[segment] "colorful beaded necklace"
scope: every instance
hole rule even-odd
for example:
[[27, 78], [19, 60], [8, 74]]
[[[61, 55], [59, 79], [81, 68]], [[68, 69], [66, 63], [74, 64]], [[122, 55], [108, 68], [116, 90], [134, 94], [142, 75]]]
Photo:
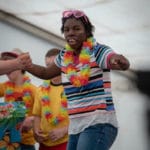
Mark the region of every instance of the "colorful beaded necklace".
[[24, 102], [26, 107], [28, 110], [31, 109], [32, 103], [31, 94], [32, 92], [30, 86], [31, 86], [30, 79], [26, 74], [23, 78], [22, 92], [15, 92], [15, 83], [11, 82], [12, 81], [7, 81], [6, 84], [7, 90], [6, 88], [5, 95], [5, 100], [8, 102], [18, 101], [22, 101]]
[[66, 96], [63, 91], [61, 94], [61, 103], [60, 110], [57, 116], [54, 116], [51, 110], [51, 104], [49, 95], [50, 89], [50, 80], [45, 80], [41, 86], [39, 87], [41, 87], [42, 95], [41, 99], [42, 101], [42, 106], [44, 110], [44, 113], [45, 117], [52, 125], [56, 125], [61, 122], [66, 118], [67, 114], [67, 101]]
[[65, 67], [64, 71], [67, 75], [67, 77], [73, 86], [74, 85], [76, 87], [80, 87], [85, 85], [88, 84], [90, 73], [90, 52], [93, 47], [95, 43], [95, 39], [92, 37], [91, 37], [86, 40], [88, 41], [83, 42], [83, 45], [81, 51], [79, 55], [79, 64], [81, 64], [81, 66], [78, 74], [78, 70], [75, 65], [76, 59], [74, 55], [74, 50], [67, 44], [66, 43], [65, 50], [66, 50], [64, 56], [64, 61]]

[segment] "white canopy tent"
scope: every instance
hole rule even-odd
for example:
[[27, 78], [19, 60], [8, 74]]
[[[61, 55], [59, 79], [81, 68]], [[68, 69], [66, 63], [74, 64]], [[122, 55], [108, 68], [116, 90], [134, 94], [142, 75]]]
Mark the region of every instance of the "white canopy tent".
[[[55, 42], [57, 41], [56, 39], [64, 38], [63, 37], [60, 31], [61, 23], [61, 15], [63, 10], [70, 9], [79, 9], [84, 11], [89, 17], [96, 28], [95, 32], [95, 36], [98, 41], [109, 45], [118, 52], [122, 53], [128, 57], [132, 62], [131, 68], [142, 69], [148, 62], [148, 56], [150, 55], [150, 51], [148, 50], [149, 46], [150, 38], [149, 40], [150, 34], [150, 22], [149, 18], [150, 12], [149, 5], [150, 7], [150, 1], [148, 0], [96, 0], [78, 0], [74, 1], [54, 0], [56, 1], [44, 0], [0, 0], [0, 4], [1, 14], [5, 12], [9, 13], [15, 16], [19, 19], [33, 25], [38, 28], [46, 32], [51, 34], [49, 40], [56, 43], [61, 43], [58, 45], [63, 45], [62, 41]], [[1, 15], [1, 18], [6, 21], [10, 21], [9, 17]]]
[[[14, 48], [12, 45], [16, 47], [21, 45], [23, 49], [29, 49], [34, 62], [40, 64], [44, 64], [44, 54], [49, 47], [63, 47], [64, 43], [63, 36], [60, 31], [61, 23], [61, 15], [63, 10], [70, 9], [79, 9], [84, 11], [89, 17], [95, 28], [95, 37], [98, 42], [111, 46], [115, 51], [124, 55], [129, 58], [131, 65], [131, 70], [145, 70], [150, 69], [149, 65], [150, 61], [149, 57], [150, 53], [149, 48], [150, 38], [150, 1], [148, 0], [81, 0], [70, 1], [58, 0], [53, 1], [49, 0], [0, 0], [0, 21], [2, 29], [0, 27], [0, 52]], [[141, 150], [145, 150], [146, 140], [143, 127], [146, 125], [141, 123], [143, 120], [145, 105], [143, 102], [143, 97], [134, 86], [130, 79], [134, 79], [134, 74], [129, 71], [118, 74], [112, 74], [114, 94], [114, 97], [118, 114], [118, 118], [120, 125], [120, 132], [116, 142], [112, 149], [113, 150], [134, 150], [132, 149]], [[32, 40], [29, 36], [24, 33], [25, 35], [21, 37], [20, 29], [41, 38]], [[19, 43], [21, 39], [26, 44]], [[15, 33], [14, 37], [9, 37], [11, 31], [11, 36]], [[6, 39], [8, 44], [3, 44]], [[27, 47], [27, 43], [31, 40], [31, 42]], [[5, 25], [7, 30], [3, 31]], [[0, 77], [0, 82], [2, 81], [2, 77]], [[14, 29], [10, 28], [11, 24]], [[42, 47], [45, 50], [41, 51]], [[14, 26], [17, 27], [15, 30]]]

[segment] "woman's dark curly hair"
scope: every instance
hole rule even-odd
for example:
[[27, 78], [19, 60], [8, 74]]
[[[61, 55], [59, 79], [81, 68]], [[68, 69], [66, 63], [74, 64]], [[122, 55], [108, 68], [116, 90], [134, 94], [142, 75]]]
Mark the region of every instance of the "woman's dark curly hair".
[[95, 28], [94, 27], [87, 16], [83, 16], [78, 18], [74, 17], [74, 15], [72, 15], [66, 18], [63, 17], [62, 20], [61, 32], [64, 33], [64, 25], [67, 19], [74, 18], [77, 20], [80, 20], [82, 23], [84, 27], [88, 37], [93, 37], [93, 33]]

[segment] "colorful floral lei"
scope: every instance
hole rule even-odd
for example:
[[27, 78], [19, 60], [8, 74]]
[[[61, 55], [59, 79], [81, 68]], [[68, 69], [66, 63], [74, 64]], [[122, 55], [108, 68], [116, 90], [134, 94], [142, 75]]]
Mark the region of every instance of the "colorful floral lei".
[[21, 92], [15, 92], [14, 87], [15, 89], [15, 83], [14, 83], [10, 81], [6, 82], [6, 86], [7, 88], [5, 94], [5, 101], [8, 102], [18, 101], [22, 101], [24, 102], [26, 107], [28, 110], [29, 112], [29, 108], [30, 110], [32, 105], [31, 94], [32, 92], [30, 86], [31, 86], [30, 79], [26, 74], [23, 78], [23, 85], [22, 87], [23, 91]]
[[15, 102], [4, 102], [0, 103], [0, 121], [7, 120], [5, 119], [17, 118], [21, 117], [19, 118], [25, 117], [26, 111], [26, 107], [25, 107], [23, 102], [18, 102], [20, 103], [15, 104]]
[[60, 95], [61, 97], [61, 105], [60, 110], [57, 116], [54, 116], [51, 110], [51, 104], [49, 95], [50, 89], [50, 82], [49, 80], [45, 80], [41, 86], [42, 95], [41, 99], [42, 97], [42, 106], [44, 109], [45, 118], [53, 125], [56, 125], [61, 122], [66, 118], [67, 114], [67, 101], [66, 96], [64, 92], [60, 94], [62, 95]]
[[5, 105], [0, 105], [0, 120], [7, 119], [7, 118], [11, 118], [13, 113], [15, 109], [14, 110], [14, 106], [11, 102], [9, 105], [9, 103]]
[[74, 85], [76, 87], [80, 87], [85, 85], [88, 84], [90, 73], [90, 51], [93, 47], [95, 43], [95, 39], [92, 37], [91, 37], [86, 40], [88, 41], [83, 42], [83, 44], [79, 57], [79, 64], [81, 64], [81, 66], [78, 74], [78, 70], [75, 65], [76, 65], [76, 60], [74, 55], [74, 51], [67, 43], [65, 47], [66, 53], [65, 51], [64, 58], [65, 70], [64, 70], [67, 75], [67, 77], [73, 86]]

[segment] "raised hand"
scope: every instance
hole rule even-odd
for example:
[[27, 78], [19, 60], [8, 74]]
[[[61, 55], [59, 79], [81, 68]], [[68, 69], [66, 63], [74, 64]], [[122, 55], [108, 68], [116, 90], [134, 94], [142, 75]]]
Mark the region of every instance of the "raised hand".
[[19, 68], [23, 70], [27, 70], [32, 67], [32, 60], [29, 54], [30, 53], [24, 53], [20, 55], [19, 55], [17, 59], [19, 64]]
[[116, 54], [112, 55], [109, 61], [110, 69], [125, 70], [127, 70], [128, 69], [130, 65], [128, 60], [122, 55], [121, 55]]

